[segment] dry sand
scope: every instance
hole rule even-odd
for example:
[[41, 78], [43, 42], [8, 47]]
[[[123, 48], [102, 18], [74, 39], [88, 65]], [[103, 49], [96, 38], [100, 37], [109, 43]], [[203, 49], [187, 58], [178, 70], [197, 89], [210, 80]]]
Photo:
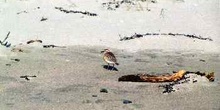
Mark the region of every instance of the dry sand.
[[[130, 53], [124, 50], [112, 49], [121, 65], [117, 66], [118, 71], [110, 71], [103, 68], [105, 63], [102, 59], [100, 52], [104, 47], [94, 47], [72, 46], [74, 47], [63, 48], [45, 49], [34, 47], [26, 47], [24, 53], [13, 53], [13, 55], [5, 57], [0, 57], [1, 60], [0, 65], [1, 70], [0, 79], [0, 106], [1, 110], [163, 110], [220, 110], [220, 88], [219, 84], [220, 72], [220, 54], [206, 54], [201, 51], [187, 51], [181, 52], [154, 50], [145, 50], [134, 53]], [[206, 80], [199, 80], [195, 83], [187, 83], [180, 85], [180, 89], [178, 91], [167, 94], [163, 94], [163, 88], [159, 88], [160, 83], [157, 84], [151, 83], [118, 82], [118, 78], [123, 75], [143, 73], [159, 74], [160, 73], [170, 73], [183, 69], [190, 71], [215, 72], [216, 78], [215, 82], [209, 82]], [[35, 75], [38, 77], [32, 78], [28, 81], [19, 77], [23, 75]], [[107, 89], [108, 93], [101, 93], [99, 90], [103, 88]], [[129, 100], [133, 102], [129, 104], [123, 104], [123, 100]], [[20, 61], [15, 61], [10, 59], [20, 59]]]
[[[108, 0], [55, 0], [15, 0], [0, 0], [0, 40], [3, 40], [9, 31], [11, 32], [7, 41], [13, 45], [17, 46], [21, 43], [24, 44], [30, 40], [42, 40], [43, 44], [51, 44], [69, 46], [68, 48], [60, 48], [46, 49], [34, 46], [30, 47], [22, 47], [24, 53], [11, 53], [10, 48], [0, 47], [0, 110], [220, 110], [220, 80], [220, 58], [219, 15], [219, 0], [158, 0], [154, 3], [150, 0], [143, 2], [139, 0], [135, 1], [135, 5], [124, 4], [114, 11], [106, 9], [108, 7], [103, 7], [103, 3], [108, 2]], [[195, 76], [197, 83], [186, 83], [174, 86], [180, 90], [167, 94], [162, 93], [164, 89], [158, 87], [162, 83], [148, 83], [118, 82], [118, 78], [124, 75], [143, 73], [156, 74], [169, 73], [183, 69], [189, 71], [215, 72], [216, 78], [215, 82], [210, 82], [201, 77]], [[120, 41], [120, 37], [131, 36], [135, 34], [154, 33], [177, 33], [194, 35], [214, 39], [212, 41], [193, 39], [182, 36], [146, 36], [142, 38], [125, 41]], [[111, 47], [121, 65], [117, 66], [118, 71], [110, 71], [103, 68], [105, 64], [100, 53], [101, 49]], [[54, 7], [61, 7], [66, 10], [79, 11], [86, 11], [98, 14], [98, 16], [92, 16], [76, 13], [64, 13]], [[19, 77], [24, 75], [37, 75], [28, 81]], [[99, 92], [102, 88], [107, 89], [108, 93]], [[132, 103], [124, 104], [124, 100], [132, 101]], [[47, 19], [42, 22], [42, 18]]]

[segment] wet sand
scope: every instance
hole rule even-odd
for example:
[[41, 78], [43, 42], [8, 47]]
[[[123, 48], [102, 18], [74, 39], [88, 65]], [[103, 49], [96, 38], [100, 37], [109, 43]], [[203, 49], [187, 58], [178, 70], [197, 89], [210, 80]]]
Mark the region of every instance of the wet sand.
[[[24, 48], [26, 52], [20, 53], [15, 53], [11, 56], [5, 57], [1, 57], [0, 68], [1, 68], [0, 81], [0, 108], [4, 110], [65, 110], [162, 110], [169, 110], [173, 109], [178, 110], [220, 110], [220, 93], [219, 95], [220, 88], [219, 84], [220, 72], [220, 54], [214, 53], [205, 53], [201, 51], [182, 51], [146, 50], [133, 53], [124, 50], [112, 49], [116, 56], [120, 65], [115, 67], [119, 70], [117, 71], [110, 71], [103, 68], [106, 64], [102, 59], [100, 52], [104, 47], [94, 47], [72, 46], [74, 47], [48, 49], [32, 47]], [[215, 72], [215, 81], [211, 82], [204, 80], [199, 80], [195, 83], [184, 83], [179, 90], [168, 94], [167, 93], [163, 94], [163, 88], [157, 87], [162, 83], [148, 83], [126, 82], [118, 82], [118, 78], [123, 75], [145, 73], [153, 74], [170, 73], [183, 69], [188, 71]], [[25, 75], [35, 75], [37, 76], [27, 80], [19, 77]], [[126, 104], [122, 103], [126, 100], [132, 101], [132, 103]], [[100, 92], [101, 89], [106, 89], [107, 93]], [[16, 61], [13, 59], [20, 59]]]

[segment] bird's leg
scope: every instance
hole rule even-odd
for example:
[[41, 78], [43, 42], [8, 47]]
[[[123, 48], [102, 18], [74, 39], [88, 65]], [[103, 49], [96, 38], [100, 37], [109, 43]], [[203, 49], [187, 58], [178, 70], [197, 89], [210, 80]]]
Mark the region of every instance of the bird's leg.
[[109, 62], [108, 64], [108, 68], [107, 68], [109, 71]]
[[115, 69], [114, 68], [114, 63], [113, 66], [111, 70]]

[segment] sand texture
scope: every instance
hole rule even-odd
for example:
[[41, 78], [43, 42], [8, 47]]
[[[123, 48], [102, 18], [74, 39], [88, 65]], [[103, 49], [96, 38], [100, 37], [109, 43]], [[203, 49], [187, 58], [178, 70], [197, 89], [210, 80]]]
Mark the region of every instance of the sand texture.
[[[0, 110], [220, 110], [220, 49], [219, 0], [0, 0], [0, 106]], [[186, 80], [181, 80], [181, 84], [175, 84], [170, 92], [166, 92], [165, 86], [171, 88], [171, 83], [127, 82], [121, 82], [117, 80], [121, 77], [127, 75], [145, 74], [158, 75], [169, 73], [177, 72], [183, 70], [193, 72], [214, 72], [215, 78], [215, 82], [210, 82], [207, 78], [196, 75], [188, 75]], [[104, 49], [110, 49], [115, 55], [119, 64], [116, 68], [109, 67], [103, 60], [101, 52]]]
[[[199, 51], [177, 52], [154, 50], [149, 50], [132, 53], [122, 50], [112, 49], [119, 61], [120, 65], [116, 67], [119, 71], [111, 71], [102, 67], [107, 64], [102, 59], [100, 52], [104, 47], [93, 47], [73, 46], [75, 47], [47, 49], [28, 47], [22, 49], [29, 51], [28, 53], [14, 53], [13, 56], [1, 57], [1, 61], [0, 65], [1, 69], [0, 82], [0, 105], [3, 110], [53, 110], [124, 110], [169, 110], [173, 109], [178, 110], [220, 110], [220, 97], [219, 93], [220, 89], [219, 83], [220, 73], [219, 75], [220, 58], [220, 54], [205, 54]], [[123, 75], [143, 73], [159, 74], [164, 73], [170, 73], [183, 69], [190, 71], [194, 71], [215, 72], [215, 82], [210, 82], [206, 79], [197, 76], [193, 77], [198, 80], [195, 84], [190, 82], [178, 85], [179, 90], [171, 93], [162, 93], [164, 89], [157, 87], [162, 83], [146, 83], [124, 82], [118, 82], [118, 78]], [[37, 76], [27, 80], [19, 77], [24, 75], [35, 75]], [[132, 101], [132, 103], [124, 104], [124, 100]], [[99, 91], [102, 89], [106, 89], [108, 91], [101, 92]], [[14, 59], [19, 59], [19, 61], [15, 61]]]

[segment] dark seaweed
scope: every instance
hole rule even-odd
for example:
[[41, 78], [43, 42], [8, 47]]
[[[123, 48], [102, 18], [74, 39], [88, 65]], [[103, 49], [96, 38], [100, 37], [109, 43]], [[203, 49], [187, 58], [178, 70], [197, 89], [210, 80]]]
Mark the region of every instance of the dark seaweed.
[[168, 36], [166, 35], [171, 36], [182, 36], [194, 39], [204, 40], [213, 41], [213, 39], [209, 38], [205, 38], [200, 36], [187, 34], [173, 33], [153, 33], [139, 34], [135, 33], [135, 34], [128, 37], [126, 36], [122, 38], [120, 38], [120, 41], [131, 40], [132, 39], [139, 38], [147, 36], [160, 36], [158, 35], [165, 36], [165, 35]]
[[55, 9], [62, 11], [60, 12], [69, 13], [77, 13], [89, 16], [98, 16], [98, 14], [89, 12], [87, 11], [80, 11], [68, 10], [64, 9], [61, 7], [55, 7]]

